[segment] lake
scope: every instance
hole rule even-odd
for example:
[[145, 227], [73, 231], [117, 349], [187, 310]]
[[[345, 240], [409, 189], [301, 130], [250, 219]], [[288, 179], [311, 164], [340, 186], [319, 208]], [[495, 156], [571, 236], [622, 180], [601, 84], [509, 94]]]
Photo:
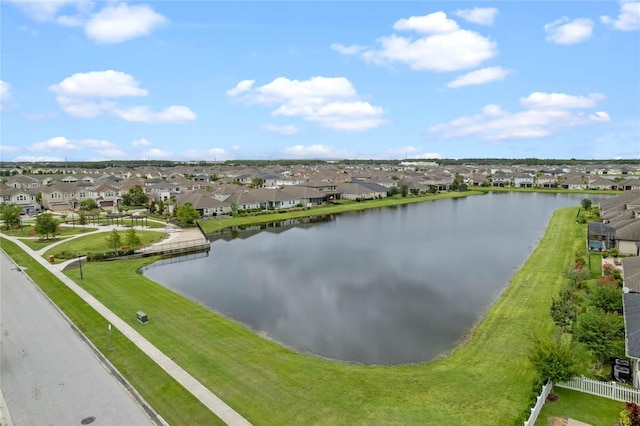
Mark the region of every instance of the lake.
[[508, 192], [449, 199], [328, 216], [311, 224], [271, 227], [261, 232], [238, 233], [212, 242], [208, 256], [157, 262], [143, 269], [143, 274], [153, 280], [298, 351], [338, 360], [368, 364], [394, 365], [432, 360], [451, 351], [496, 300], [539, 241], [554, 210], [563, 207], [580, 205], [581, 199], [588, 198], [596, 203], [608, 197], [582, 194], [557, 194]]

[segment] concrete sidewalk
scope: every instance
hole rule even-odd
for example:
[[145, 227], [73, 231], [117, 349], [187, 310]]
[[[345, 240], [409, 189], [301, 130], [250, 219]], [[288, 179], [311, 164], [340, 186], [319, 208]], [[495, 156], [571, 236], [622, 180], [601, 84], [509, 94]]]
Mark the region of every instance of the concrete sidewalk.
[[111, 311], [94, 297], [61, 272], [60, 267], [53, 267], [40, 255], [32, 250], [17, 238], [2, 235], [0, 237], [13, 241], [36, 261], [48, 269], [63, 283], [80, 297], [131, 341], [195, 397], [228, 425], [251, 425], [248, 421], [162, 352], [133, 328]]

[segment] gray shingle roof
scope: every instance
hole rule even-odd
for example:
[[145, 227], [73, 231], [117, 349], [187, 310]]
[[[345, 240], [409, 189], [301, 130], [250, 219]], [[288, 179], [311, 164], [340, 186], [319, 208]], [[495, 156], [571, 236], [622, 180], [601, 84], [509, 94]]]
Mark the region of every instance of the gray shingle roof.
[[624, 320], [625, 324], [625, 351], [627, 356], [635, 358], [640, 358], [640, 293], [627, 293], [623, 295]]

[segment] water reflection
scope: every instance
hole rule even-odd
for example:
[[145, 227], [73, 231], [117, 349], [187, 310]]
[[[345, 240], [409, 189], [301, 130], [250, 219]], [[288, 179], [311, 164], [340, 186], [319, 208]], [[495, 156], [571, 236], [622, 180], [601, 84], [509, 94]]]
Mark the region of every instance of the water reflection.
[[267, 226], [263, 229], [248, 229], [246, 233], [222, 235], [211, 246], [210, 256], [176, 264], [150, 266], [143, 272], [151, 278], [298, 350], [336, 359], [371, 364], [396, 364], [427, 361], [449, 351], [506, 287], [518, 266], [522, 264], [542, 235], [551, 214], [557, 208], [580, 204], [584, 194], [565, 194], [505, 193], [453, 199], [339, 215], [309, 223]]

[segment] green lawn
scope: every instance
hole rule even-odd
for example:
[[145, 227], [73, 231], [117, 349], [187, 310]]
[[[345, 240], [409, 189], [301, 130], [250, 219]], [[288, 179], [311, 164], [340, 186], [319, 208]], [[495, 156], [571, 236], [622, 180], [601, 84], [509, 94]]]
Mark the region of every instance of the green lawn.
[[49, 297], [77, 326], [170, 425], [220, 425], [225, 424], [159, 367], [116, 329], [112, 330], [110, 349], [106, 320], [63, 284], [45, 268], [36, 262], [12, 242], [0, 238], [0, 247], [15, 260]]
[[[391, 367], [354, 365], [328, 361], [297, 353], [260, 337], [243, 327], [139, 275], [137, 271], [147, 260], [89, 263], [84, 268], [84, 279], [80, 281], [77, 269], [67, 272], [71, 277], [139, 331], [226, 402], [255, 424], [441, 424], [511, 425], [528, 405], [534, 373], [528, 359], [532, 335], [540, 332], [552, 335], [555, 328], [548, 314], [551, 297], [556, 295], [565, 282], [561, 272], [572, 260], [576, 248], [583, 244], [586, 226], [574, 224], [577, 208], [566, 208], [555, 211], [544, 236], [538, 246], [481, 323], [470, 334], [468, 343], [454, 351], [451, 356], [430, 363]], [[141, 309], [149, 315], [150, 323], [146, 326], [137, 325], [134, 313]], [[125, 373], [134, 375], [133, 383], [137, 374], [134, 369]], [[161, 412], [168, 408], [157, 406]], [[194, 419], [186, 423], [200, 423]]]
[[587, 423], [594, 426], [615, 426], [619, 414], [624, 408], [624, 403], [576, 391], [555, 387], [553, 392], [560, 397], [557, 401], [551, 402], [547, 401], [539, 415], [535, 425], [538, 426], [544, 426], [548, 425], [548, 417], [557, 417], [570, 418]]
[[[49, 260], [49, 256], [53, 255], [56, 262], [74, 257], [79, 253], [84, 255], [87, 253], [98, 253], [110, 251], [106, 238], [110, 235], [110, 232], [103, 232], [72, 239], [60, 244], [46, 251], [43, 257]], [[148, 246], [152, 242], [157, 242], [167, 236], [164, 232], [152, 231], [135, 231], [144, 246]], [[119, 231], [124, 247], [125, 231]]]

